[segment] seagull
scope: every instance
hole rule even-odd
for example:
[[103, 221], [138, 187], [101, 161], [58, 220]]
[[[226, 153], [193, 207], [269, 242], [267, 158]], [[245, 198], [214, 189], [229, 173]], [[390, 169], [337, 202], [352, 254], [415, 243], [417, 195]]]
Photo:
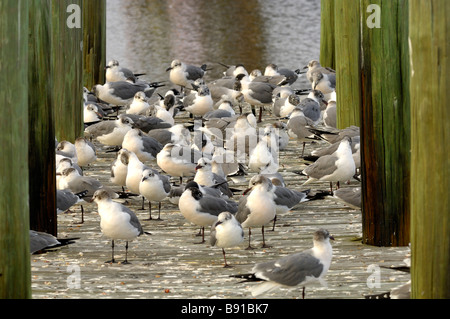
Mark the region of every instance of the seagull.
[[321, 109], [320, 107], [322, 102], [324, 98], [324, 96], [322, 92], [318, 90], [314, 90], [309, 93], [307, 98], [303, 99], [298, 106], [303, 112], [304, 116], [305, 116], [313, 121], [316, 126], [321, 120]]
[[308, 176], [308, 180], [301, 185], [305, 185], [315, 180], [324, 181], [329, 181], [331, 190], [332, 192], [332, 182], [337, 182], [337, 188], [339, 188], [339, 182], [349, 180], [354, 176], [356, 168], [355, 163], [352, 156], [351, 143], [350, 137], [344, 137], [341, 142], [337, 150], [332, 155], [325, 155], [321, 157], [302, 171], [302, 174]]
[[103, 121], [88, 127], [84, 130], [85, 135], [91, 139], [97, 139], [101, 143], [105, 145], [112, 146], [121, 146], [125, 135], [128, 131], [132, 129], [133, 122], [131, 118], [124, 114], [120, 114], [116, 121]]
[[140, 193], [139, 188], [142, 177], [143, 172], [147, 169], [152, 169], [144, 164], [137, 156], [134, 152], [129, 151], [127, 170], [126, 181], [125, 179], [126, 186], [130, 191], [136, 194], [140, 194], [142, 197], [142, 210], [144, 210], [144, 197]]
[[295, 108], [295, 107], [301, 103], [300, 97], [297, 94], [293, 93], [286, 98], [284, 103], [280, 108], [279, 113], [280, 117], [284, 118], [289, 116]]
[[89, 125], [96, 123], [97, 123], [103, 120], [104, 116], [97, 105], [95, 104], [89, 103], [91, 104], [85, 104], [83, 110], [83, 120], [84, 124]]
[[64, 158], [58, 159], [56, 161], [56, 188], [60, 190], [64, 189], [64, 188], [61, 182], [62, 178], [62, 171], [67, 168], [73, 168], [77, 171], [79, 175], [83, 176], [83, 172], [82, 170], [77, 164], [73, 163], [71, 159], [66, 157], [62, 157]]
[[163, 146], [155, 139], [144, 134], [139, 128], [133, 128], [125, 134], [122, 144], [122, 148], [126, 148], [129, 152], [134, 152], [141, 162], [151, 161], [155, 160], [158, 153], [162, 150]]
[[294, 71], [290, 70], [286, 68], [280, 68], [275, 64], [272, 63], [267, 65], [264, 72], [264, 76], [284, 76], [286, 79], [288, 85], [293, 85], [291, 84], [295, 83], [298, 78], [298, 74]]
[[77, 156], [77, 160], [78, 160], [77, 164], [82, 167], [86, 166], [96, 161], [97, 157], [96, 153], [96, 149], [93, 143], [92, 143], [87, 139], [83, 137], [80, 137], [76, 139], [74, 144], [75, 146]]
[[314, 122], [310, 119], [304, 116], [303, 111], [299, 108], [295, 108], [292, 112], [287, 123], [287, 131], [289, 136], [303, 143], [302, 154], [303, 157], [306, 142], [311, 140], [315, 138], [315, 134], [310, 131], [310, 128], [314, 127]]
[[347, 187], [345, 188], [340, 188], [334, 191], [333, 193], [333, 197], [344, 203], [346, 205], [354, 209], [361, 209], [361, 188], [359, 187]]
[[208, 86], [204, 85], [197, 86], [193, 84], [191, 85], [195, 91], [186, 96], [183, 100], [184, 109], [192, 114], [197, 117], [201, 117], [207, 113], [213, 110], [213, 102]]
[[201, 226], [202, 230], [202, 241], [199, 243], [204, 243], [204, 227], [210, 227], [216, 221], [219, 214], [226, 211], [233, 213], [236, 213], [238, 206], [236, 202], [218, 197], [203, 194], [198, 187], [189, 187], [184, 191], [179, 200], [178, 206], [181, 214], [190, 222], [196, 225]]
[[[309, 156], [304, 156], [304, 159], [311, 161], [315, 161], [322, 156], [326, 155], [330, 155], [336, 151], [339, 146], [341, 141], [338, 141], [326, 147], [318, 149], [313, 150]], [[357, 170], [360, 166], [361, 161], [360, 158], [361, 158], [360, 151], [360, 137], [361, 136], [357, 135], [356, 136], [352, 136], [350, 137], [352, 153], [352, 156], [355, 162], [355, 166]]]
[[[83, 198], [86, 202], [90, 201], [95, 192], [100, 189], [103, 189], [109, 193], [110, 193], [110, 196], [115, 198], [119, 196], [114, 191], [109, 188], [104, 186], [100, 181], [92, 177], [83, 176], [79, 175], [78, 171], [73, 168], [67, 168], [62, 171], [60, 181], [61, 189], [70, 189], [74, 193], [86, 192]], [[81, 223], [84, 223], [84, 212], [83, 205], [81, 205], [81, 213], [82, 211]]]
[[147, 98], [151, 97], [155, 90], [155, 87], [143, 82], [131, 83], [127, 81], [119, 81], [115, 82], [107, 82], [103, 85], [99, 84], [94, 85], [92, 92], [100, 99], [112, 105], [120, 106], [124, 106], [130, 104], [133, 100], [136, 93], [140, 91], [144, 92]]
[[170, 180], [167, 176], [159, 174], [159, 173], [152, 169], [145, 169], [142, 174], [142, 178], [139, 185], [139, 193], [145, 198], [149, 201], [149, 220], [153, 220], [151, 213], [151, 201], [156, 201], [159, 203], [159, 207], [158, 216], [157, 220], [161, 220], [160, 216], [161, 208], [161, 201], [165, 199], [169, 194], [171, 189]]
[[134, 73], [130, 70], [126, 68], [122, 67], [119, 66], [119, 62], [116, 60], [111, 60], [105, 68], [106, 70], [105, 76], [107, 82], [110, 82], [125, 81], [129, 79], [133, 79], [133, 82], [137, 80], [137, 76], [144, 75], [145, 75], [145, 73], [137, 74]]
[[126, 247], [125, 260], [121, 264], [129, 264], [127, 258], [128, 246], [128, 242], [133, 240], [144, 233], [141, 225], [136, 215], [128, 208], [119, 203], [113, 201], [109, 193], [104, 190], [99, 190], [94, 193], [92, 200], [95, 201], [98, 206], [98, 212], [101, 218], [100, 225], [103, 234], [112, 240], [112, 258], [105, 263], [115, 263], [114, 252], [114, 240], [126, 240]]
[[56, 202], [57, 214], [64, 212], [68, 210], [74, 205], [83, 202], [82, 198], [87, 194], [87, 191], [84, 191], [74, 194], [71, 190], [67, 189], [57, 189], [56, 192]]
[[126, 116], [132, 120], [134, 128], [138, 128], [142, 131], [146, 133], [154, 129], [165, 128], [169, 128], [172, 126], [171, 124], [166, 122], [159, 118], [154, 116], [139, 115], [133, 114], [126, 114]]
[[207, 112], [203, 117], [203, 119], [220, 118], [229, 118], [235, 116], [235, 112], [231, 101], [226, 99], [227, 100], [222, 100], [217, 109]]
[[235, 247], [242, 243], [244, 239], [244, 232], [241, 225], [236, 219], [230, 212], [226, 211], [227, 212], [222, 212], [218, 215], [217, 220], [211, 227], [210, 236], [210, 242], [211, 246], [216, 246], [222, 248], [222, 251], [225, 263], [224, 268], [232, 267], [226, 262], [225, 252], [225, 248]]
[[198, 183], [199, 185], [211, 187], [217, 185], [216, 187], [224, 194], [231, 198], [233, 194], [229, 187], [227, 180], [223, 177], [212, 172], [212, 161], [207, 158], [203, 157], [198, 160], [197, 165], [195, 168], [196, 172], [194, 177], [194, 181]]
[[270, 130], [271, 134], [274, 134], [276, 138], [277, 142], [277, 146], [279, 150], [284, 150], [287, 146], [289, 142], [289, 136], [287, 132], [287, 126], [286, 122], [278, 121], [271, 124], [267, 124], [264, 129], [266, 132], [266, 130]]
[[119, 197], [137, 196], [137, 194], [129, 194], [125, 192], [126, 180], [127, 175], [128, 171], [128, 166], [130, 153], [127, 149], [123, 148], [118, 151], [116, 159], [111, 163], [111, 168], [110, 181], [114, 184], [122, 187], [122, 193], [120, 193]]
[[244, 101], [244, 97], [242, 93], [237, 91], [233, 89], [234, 85], [230, 88], [223, 86], [215, 84], [207, 84], [210, 91], [211, 97], [213, 100], [214, 108], [217, 109], [219, 104], [224, 101], [228, 101], [232, 106], [235, 105], [240, 106], [243, 101]]
[[153, 110], [152, 115], [173, 126], [175, 123], [175, 121], [173, 117], [173, 114], [163, 106], [161, 106], [157, 103], [153, 106]]
[[246, 195], [251, 189], [251, 193], [247, 196], [242, 196], [239, 202], [238, 211], [235, 218], [241, 223], [242, 227], [249, 228], [249, 244], [247, 249], [253, 249], [250, 244], [251, 236], [251, 227], [262, 226], [262, 232], [263, 242], [262, 247], [270, 247], [265, 243], [264, 232], [264, 226], [275, 218], [276, 214], [276, 205], [274, 201], [274, 188], [272, 182], [267, 177], [260, 175], [255, 175], [250, 181], [251, 187], [244, 191], [243, 195]]
[[256, 125], [252, 120], [256, 120], [253, 114], [244, 113], [244, 114], [238, 116], [233, 127], [226, 127], [225, 131], [223, 135], [225, 138], [225, 143], [224, 148], [228, 150], [234, 151], [238, 157], [239, 163], [244, 161], [245, 154], [250, 154], [256, 146], [258, 142], [258, 136], [257, 132]]
[[260, 111], [258, 119], [258, 123], [262, 121], [262, 112], [264, 106], [270, 106], [272, 103], [272, 93], [276, 85], [268, 83], [252, 81], [250, 80], [249, 76], [245, 76], [244, 74], [240, 74], [235, 78], [239, 81], [236, 83], [234, 89], [241, 92], [244, 96], [244, 100], [252, 106], [252, 112], [256, 117], [255, 110], [255, 106], [260, 106]]
[[230, 77], [234, 78], [239, 74], [243, 74], [248, 75], [248, 73], [243, 64], [239, 64], [233, 65], [230, 66], [219, 62], [219, 64], [227, 68], [227, 70], [223, 72], [224, 78], [228, 78]]
[[274, 89], [273, 94], [273, 98], [272, 113], [277, 117], [282, 117], [280, 113], [281, 109], [285, 104], [287, 99], [288, 99], [291, 94], [295, 94], [292, 89], [288, 88], [287, 90], [283, 89], [286, 87], [277, 87], [283, 90], [280, 90]]
[[132, 103], [131, 103], [126, 111], [126, 114], [145, 114], [145, 113], [150, 107], [149, 103], [147, 101], [147, 97], [143, 91], [137, 91], [134, 96]]
[[183, 87], [191, 88], [191, 84], [198, 79], [202, 79], [205, 74], [206, 70], [206, 66], [205, 64], [199, 67], [192, 65], [186, 64], [177, 59], [176, 59], [171, 62], [171, 66], [165, 70], [166, 72], [170, 71], [169, 76], [170, 81], [174, 84]]
[[336, 88], [336, 74], [332, 73], [332, 74], [323, 73], [319, 71], [313, 71], [312, 74], [312, 89], [321, 91], [327, 98], [328, 99], [329, 98], [331, 93], [335, 92]]
[[38, 253], [48, 248], [54, 248], [74, 243], [75, 238], [59, 239], [52, 235], [44, 232], [40, 232], [32, 230], [29, 230], [30, 246], [30, 254]]
[[337, 128], [337, 109], [336, 98], [336, 94], [337, 93], [333, 92], [330, 98], [327, 103], [328, 103], [326, 108], [323, 113], [323, 120], [324, 124], [326, 127]]
[[313, 82], [312, 73], [316, 71], [323, 72], [321, 73], [328, 74], [336, 74], [335, 70], [332, 69], [327, 67], [322, 67], [318, 60], [312, 60], [302, 69], [308, 69], [307, 73], [306, 71], [306, 76], [308, 80], [312, 83]]
[[190, 144], [191, 136], [189, 130], [182, 124], [176, 124], [171, 127], [163, 129], [156, 129], [150, 130], [147, 134], [148, 136], [153, 138], [157, 140], [163, 146], [169, 143], [182, 145], [185, 146], [189, 146]]
[[274, 219], [273, 224], [272, 231], [274, 231], [278, 215], [286, 213], [291, 210], [296, 206], [301, 203], [313, 200], [322, 199], [330, 193], [324, 191], [320, 191], [313, 193], [309, 190], [301, 191], [293, 190], [281, 185], [274, 185], [275, 190], [274, 191], [274, 201], [276, 205], [276, 215]]
[[313, 240], [314, 246], [311, 248], [298, 253], [293, 254], [282, 257], [276, 260], [256, 264], [252, 269], [252, 273], [237, 275], [231, 275], [231, 277], [246, 279], [242, 282], [264, 281], [263, 283], [250, 289], [253, 296], [258, 296], [279, 287], [284, 287], [291, 288], [299, 285], [303, 286], [303, 291], [302, 296], [305, 297], [305, 285], [317, 281], [326, 287], [325, 277], [331, 264], [332, 256], [332, 247], [329, 240], [335, 240], [326, 229], [319, 229], [314, 233]]
[[202, 153], [187, 146], [180, 145], [176, 144], [168, 143], [163, 148], [157, 155], [157, 165], [166, 173], [174, 177], [180, 177], [180, 183], [182, 183], [182, 177], [192, 177], [196, 174], [195, 168], [199, 159], [204, 156]]
[[76, 149], [75, 145], [68, 141], [64, 140], [60, 142], [59, 142], [56, 148], [56, 154], [61, 155], [63, 156], [71, 159], [73, 163], [77, 163], [78, 161]]
[[259, 174], [262, 172], [271, 173], [277, 172], [279, 167], [278, 137], [274, 134], [272, 132], [269, 127], [269, 129], [264, 129], [263, 134], [260, 138], [259, 142], [249, 155], [248, 167], [250, 171], [255, 172]]

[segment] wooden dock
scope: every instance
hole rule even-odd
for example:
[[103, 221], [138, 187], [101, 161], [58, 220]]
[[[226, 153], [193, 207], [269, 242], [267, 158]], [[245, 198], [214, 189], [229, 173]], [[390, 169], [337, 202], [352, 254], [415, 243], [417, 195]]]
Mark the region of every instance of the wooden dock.
[[[326, 277], [327, 287], [316, 284], [306, 288], [306, 299], [360, 299], [371, 294], [381, 294], [410, 280], [409, 273], [393, 270], [390, 266], [404, 266], [403, 260], [409, 256], [409, 247], [378, 247], [363, 245], [361, 241], [361, 210], [352, 210], [331, 198], [303, 203], [290, 212], [278, 217], [278, 221], [274, 231], [266, 226], [266, 242], [273, 247], [264, 249], [258, 247], [261, 243], [261, 229], [252, 229], [252, 244], [259, 249], [246, 250], [248, 231], [242, 246], [226, 250], [227, 260], [234, 268], [223, 268], [223, 256], [220, 248], [210, 246], [208, 241], [204, 244], [196, 244], [200, 238], [195, 236], [199, 229], [185, 220], [176, 206], [167, 201], [162, 204], [161, 221], [145, 221], [149, 210], [141, 211], [141, 197], [130, 197], [126, 205], [136, 212], [145, 230], [152, 235], [141, 235], [129, 245], [128, 259], [132, 264], [107, 264], [111, 253], [111, 241], [103, 236], [100, 229], [100, 217], [96, 211], [97, 206], [93, 203], [84, 206], [85, 214], [85, 224], [75, 224], [81, 220], [80, 207], [73, 207], [73, 213], [58, 214], [58, 238], [80, 237], [75, 243], [43, 254], [31, 255], [32, 287], [32, 297], [36, 299], [94, 298], [191, 299], [195, 298], [222, 299], [253, 299], [248, 289], [253, 283], [239, 283], [239, 280], [228, 275], [249, 272], [255, 263], [267, 261], [312, 247], [312, 233], [319, 228], [326, 228], [334, 236], [332, 265]], [[301, 169], [306, 165], [299, 157], [300, 149], [298, 142], [291, 140], [287, 149], [280, 153], [281, 171], [289, 188], [302, 190], [308, 189], [300, 185], [307, 179], [292, 172]], [[105, 153], [105, 148], [97, 143], [99, 160], [85, 171], [85, 175], [95, 177], [105, 184], [120, 190], [109, 181], [111, 163], [115, 157], [115, 153]], [[301, 286], [293, 289], [279, 289], [267, 294], [263, 298], [290, 299], [301, 298]], [[124, 260], [125, 242], [116, 241], [115, 252], [116, 260]], [[312, 190], [329, 190], [329, 183], [321, 182], [308, 185]], [[326, 146], [325, 141], [306, 145], [305, 155], [315, 148]], [[229, 184], [244, 191], [247, 184]], [[359, 186], [359, 182], [354, 179], [347, 187]], [[262, 124], [275, 119], [267, 117]], [[204, 232], [209, 237], [209, 229]], [[237, 201], [240, 195], [235, 195]]]

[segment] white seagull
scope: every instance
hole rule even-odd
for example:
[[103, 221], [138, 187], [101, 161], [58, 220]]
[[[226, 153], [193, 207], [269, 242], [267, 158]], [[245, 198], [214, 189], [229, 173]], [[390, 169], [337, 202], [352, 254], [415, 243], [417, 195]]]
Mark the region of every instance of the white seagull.
[[253, 249], [250, 244], [251, 240], [251, 227], [262, 227], [262, 234], [263, 242], [262, 247], [271, 247], [266, 245], [264, 235], [264, 226], [274, 219], [276, 215], [276, 205], [274, 201], [274, 188], [272, 182], [267, 177], [260, 175], [255, 175], [250, 181], [251, 187], [244, 191], [244, 196], [251, 190], [249, 195], [241, 197], [239, 202], [238, 211], [235, 218], [241, 223], [242, 227], [249, 228], [249, 244], [247, 249]]
[[225, 255], [225, 248], [235, 247], [242, 243], [244, 239], [244, 232], [241, 225], [236, 219], [232, 213], [228, 212], [223, 212], [218, 215], [217, 221], [212, 225], [210, 233], [210, 242], [211, 246], [216, 246], [222, 248], [222, 251], [225, 263], [224, 268], [232, 267], [227, 263]]
[[149, 202], [149, 220], [153, 220], [151, 213], [151, 202], [156, 200], [159, 204], [158, 216], [157, 220], [161, 220], [160, 216], [161, 208], [161, 202], [169, 195], [171, 188], [170, 180], [167, 176], [160, 174], [156, 171], [152, 169], [145, 169], [142, 174], [142, 178], [139, 185], [139, 193], [146, 198]]
[[114, 240], [125, 240], [126, 242], [125, 260], [121, 264], [128, 264], [127, 256], [128, 248], [128, 242], [133, 240], [144, 233], [141, 225], [136, 215], [128, 208], [119, 203], [112, 201], [110, 194], [104, 190], [99, 190], [94, 193], [92, 200], [95, 201], [98, 206], [98, 212], [101, 218], [100, 225], [103, 234], [112, 240], [112, 258], [105, 263], [115, 263], [114, 252]]

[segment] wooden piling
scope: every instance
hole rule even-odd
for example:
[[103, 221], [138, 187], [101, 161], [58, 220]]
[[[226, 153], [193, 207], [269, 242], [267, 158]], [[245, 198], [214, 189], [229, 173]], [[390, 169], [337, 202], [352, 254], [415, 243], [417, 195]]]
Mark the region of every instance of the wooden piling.
[[67, 140], [73, 143], [77, 137], [82, 136], [84, 130], [83, 125], [83, 104], [82, 97], [83, 91], [82, 76], [83, 72], [82, 49], [83, 34], [82, 29], [82, 0], [52, 0], [52, 64], [53, 76], [55, 80], [53, 84], [53, 102], [55, 113], [55, 133], [58, 140]]
[[446, 0], [434, 0], [428, 1], [410, 0], [409, 26], [411, 73], [410, 91], [411, 95], [411, 244], [412, 253], [411, 276], [411, 297], [427, 299], [450, 298], [450, 274], [448, 270], [450, 262], [450, 216], [448, 191], [450, 187], [449, 171], [450, 133], [450, 125], [448, 121], [448, 106], [445, 99], [448, 94], [450, 64], [449, 60], [450, 46], [448, 18], [450, 14], [450, 3]]
[[28, 82], [27, 78], [28, 66], [28, 15], [29, 1], [4, 0], [0, 2], [0, 103], [2, 107], [2, 115], [0, 119], [0, 175], [1, 179], [0, 188], [0, 299], [31, 298], [31, 279], [29, 237], [28, 168]]
[[337, 127], [341, 129], [354, 125], [360, 127], [360, 102], [361, 104], [360, 89], [361, 85], [360, 81], [360, 48], [361, 44], [360, 37], [360, 10], [359, 1], [345, 0], [334, 0], [335, 38], [336, 81], [337, 109]]
[[52, 86], [51, 57], [49, 53], [51, 46], [51, 0], [30, 1], [29, 20], [29, 53], [28, 57], [29, 69], [28, 75], [29, 87], [28, 104], [29, 122], [29, 202], [34, 203], [30, 207], [30, 229], [49, 233], [55, 236], [57, 235], [56, 204], [55, 157], [55, 141], [54, 120], [52, 102]]
[[[362, 190], [363, 238], [364, 243], [379, 246], [399, 246], [408, 245], [410, 238], [409, 192], [410, 150], [410, 124], [408, 72], [409, 60], [407, 47], [408, 39], [408, 25], [404, 22], [408, 15], [408, 1], [398, 0], [394, 1], [388, 0], [374, 1], [364, 0], [361, 5], [362, 19], [362, 97], [361, 120]], [[381, 21], [380, 28], [370, 27], [366, 23], [369, 13], [365, 11], [369, 4], [377, 4], [381, 10], [379, 17]]]
[[106, 51], [106, 0], [98, 0], [94, 1], [90, 0], [83, 0], [83, 85], [90, 90], [96, 84], [101, 84], [105, 83]]
[[337, 68], [336, 67], [335, 56], [335, 16], [334, 12], [335, 0], [321, 0], [321, 20], [320, 43], [320, 62], [322, 66], [329, 67], [333, 69]]

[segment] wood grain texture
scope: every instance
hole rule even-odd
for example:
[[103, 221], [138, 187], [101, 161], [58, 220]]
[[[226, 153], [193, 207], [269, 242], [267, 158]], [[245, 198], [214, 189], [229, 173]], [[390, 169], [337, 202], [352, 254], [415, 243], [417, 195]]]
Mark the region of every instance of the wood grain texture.
[[78, 28], [68, 28], [67, 21], [72, 12], [67, 12], [68, 5], [78, 5], [80, 9], [80, 20], [82, 17], [82, 0], [62, 0], [60, 1], [52, 1], [52, 69], [55, 80], [53, 84], [53, 102], [55, 113], [55, 133], [58, 141], [67, 140], [73, 143], [77, 137], [82, 136], [84, 130], [83, 125], [83, 106], [82, 101], [83, 93], [82, 76], [83, 72], [82, 49], [82, 44], [83, 36], [82, 27]]
[[96, 84], [101, 84], [105, 83], [105, 79], [106, 53], [106, 0], [98, 0], [94, 1], [88, 0], [83, 0], [83, 81], [83, 85], [90, 90]]
[[370, 28], [363, 24], [362, 37], [362, 110], [361, 126], [363, 201], [363, 238], [366, 244], [385, 246], [408, 245], [410, 236], [409, 192], [410, 148], [410, 128], [408, 90], [408, 52], [406, 48], [408, 34], [405, 22], [408, 12], [408, 2], [400, 1], [364, 1], [362, 5], [362, 21], [366, 21], [369, 14], [364, 10], [369, 4], [376, 3], [381, 9], [381, 28]]
[[31, 298], [31, 278], [29, 240], [29, 205], [27, 200], [28, 190], [28, 83], [27, 76], [28, 62], [28, 1], [6, 0], [0, 2], [0, 103], [2, 107], [2, 115], [0, 119], [0, 231], [0, 299], [25, 298]]
[[444, 0], [422, 1], [410, 1], [409, 25], [411, 74], [410, 90], [411, 94], [411, 196], [410, 200], [411, 210], [411, 229], [412, 263], [411, 271], [412, 285], [412, 297], [429, 299], [450, 298], [450, 274], [448, 269], [450, 262], [450, 227], [448, 190], [450, 186], [449, 171], [450, 171], [449, 160], [450, 126], [448, 120], [448, 105], [443, 101], [448, 93], [449, 83], [448, 79], [450, 46], [448, 18], [450, 14], [450, 3]]
[[28, 60], [29, 70], [28, 75], [29, 87], [28, 102], [29, 124], [29, 152], [28, 156], [29, 174], [30, 227], [30, 229], [49, 233], [55, 236], [57, 235], [56, 206], [55, 154], [54, 110], [52, 104], [52, 95], [53, 81], [51, 69], [51, 57], [49, 53], [51, 46], [51, 0], [30, 1], [29, 22], [29, 49]]

